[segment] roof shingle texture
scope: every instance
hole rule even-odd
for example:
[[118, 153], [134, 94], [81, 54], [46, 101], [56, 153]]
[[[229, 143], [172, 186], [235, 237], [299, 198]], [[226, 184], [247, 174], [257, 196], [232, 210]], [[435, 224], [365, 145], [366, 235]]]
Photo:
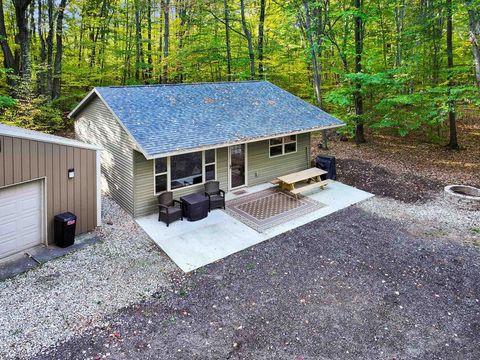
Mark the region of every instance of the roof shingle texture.
[[164, 85], [112, 87], [100, 87], [96, 90], [132, 135], [147, 156], [154, 156], [178, 151], [193, 150], [198, 147], [221, 145], [241, 141], [245, 141], [288, 133], [324, 127], [343, 125], [341, 121], [318, 108], [266, 81], [243, 82]]

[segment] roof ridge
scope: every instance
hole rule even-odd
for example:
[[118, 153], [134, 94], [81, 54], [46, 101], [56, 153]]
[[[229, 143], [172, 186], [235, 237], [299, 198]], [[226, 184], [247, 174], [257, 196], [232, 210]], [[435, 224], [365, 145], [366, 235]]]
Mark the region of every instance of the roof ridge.
[[239, 81], [227, 81], [205, 82], [181, 83], [172, 83], [146, 84], [124, 85], [120, 85], [100, 86], [94, 88], [131, 88], [149, 87], [184, 86], [204, 85], [217, 84], [228, 84], [251, 83], [260, 83], [258, 82], [270, 83], [269, 81], [263, 80], [243, 80]]

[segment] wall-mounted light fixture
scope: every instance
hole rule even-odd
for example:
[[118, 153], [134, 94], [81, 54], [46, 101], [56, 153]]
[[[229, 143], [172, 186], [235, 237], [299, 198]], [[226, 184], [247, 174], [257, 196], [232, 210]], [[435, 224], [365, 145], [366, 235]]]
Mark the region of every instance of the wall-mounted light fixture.
[[75, 177], [75, 171], [72, 167], [72, 169], [68, 169], [68, 178], [71, 179]]

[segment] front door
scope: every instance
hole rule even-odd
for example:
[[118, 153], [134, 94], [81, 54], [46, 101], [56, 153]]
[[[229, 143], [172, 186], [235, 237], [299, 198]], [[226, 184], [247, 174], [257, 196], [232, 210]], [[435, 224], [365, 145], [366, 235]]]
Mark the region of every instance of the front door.
[[237, 145], [231, 146], [229, 148], [230, 178], [230, 189], [235, 189], [246, 185], [246, 144], [241, 144]]

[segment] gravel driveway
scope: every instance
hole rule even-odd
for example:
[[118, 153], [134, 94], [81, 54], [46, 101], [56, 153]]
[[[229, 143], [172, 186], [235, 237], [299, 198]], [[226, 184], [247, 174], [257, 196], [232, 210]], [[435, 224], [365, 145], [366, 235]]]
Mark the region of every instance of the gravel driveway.
[[148, 237], [126, 213], [114, 202], [108, 198], [103, 198], [102, 210], [104, 226], [95, 234], [103, 241], [74, 253], [47, 263], [26, 273], [0, 283], [0, 359], [15, 357], [21, 358], [34, 354], [44, 347], [80, 334], [87, 329], [102, 324], [104, 316], [126, 306], [150, 297], [153, 292], [170, 286], [169, 275], [174, 269], [172, 262], [158, 250]]
[[157, 297], [123, 309], [114, 316], [105, 319], [103, 326], [51, 349], [52, 353], [38, 356], [37, 359], [98, 359], [103, 357], [117, 359], [398, 359], [480, 359], [480, 252], [478, 247], [453, 241], [418, 237], [405, 230], [401, 223], [374, 215], [357, 207], [352, 207], [296, 229], [184, 277], [174, 278], [175, 292], [159, 292]]

